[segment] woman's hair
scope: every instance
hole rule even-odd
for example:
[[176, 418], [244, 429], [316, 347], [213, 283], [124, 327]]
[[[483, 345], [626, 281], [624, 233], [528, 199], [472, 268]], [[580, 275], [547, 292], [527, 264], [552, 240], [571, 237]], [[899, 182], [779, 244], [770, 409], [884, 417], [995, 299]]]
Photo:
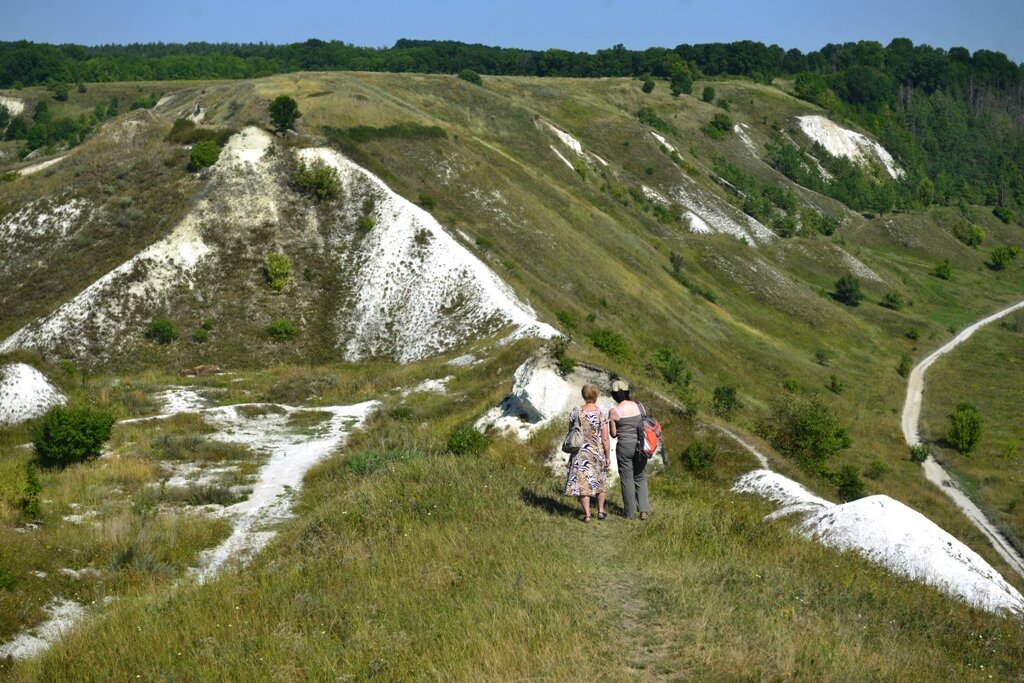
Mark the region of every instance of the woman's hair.
[[630, 392], [627, 388], [626, 390], [612, 391], [611, 394], [612, 398], [618, 403], [626, 400], [630, 400]]
[[599, 395], [599, 389], [596, 385], [588, 383], [583, 386], [581, 393], [584, 400], [589, 403], [593, 403]]

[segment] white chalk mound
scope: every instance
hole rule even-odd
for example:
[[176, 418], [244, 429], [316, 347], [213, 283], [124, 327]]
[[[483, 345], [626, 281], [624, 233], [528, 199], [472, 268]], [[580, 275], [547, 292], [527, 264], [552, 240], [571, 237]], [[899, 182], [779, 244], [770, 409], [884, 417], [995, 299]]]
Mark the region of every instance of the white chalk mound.
[[812, 140], [819, 143], [833, 156], [846, 158], [856, 163], [867, 164], [876, 161], [881, 164], [892, 178], [896, 179], [904, 176], [904, 171], [896, 165], [895, 161], [886, 149], [878, 143], [872, 141], [864, 135], [842, 127], [824, 116], [815, 115], [797, 117], [802, 131]]
[[517, 298], [513, 290], [442, 227], [431, 214], [392, 191], [382, 180], [330, 148], [301, 149], [298, 156], [306, 162], [321, 161], [336, 170], [353, 206], [356, 194], [368, 192], [373, 199], [373, 225], [344, 266], [358, 284], [357, 292], [339, 307], [337, 318], [339, 343], [345, 344], [345, 355], [350, 361], [385, 355], [407, 363], [451, 350], [467, 340], [494, 333], [507, 326], [515, 327], [514, 337], [533, 336], [552, 338], [558, 331], [539, 320], [531, 307]]
[[19, 363], [12, 363], [0, 367], [0, 425], [19, 423], [43, 415], [52, 407], [66, 403], [66, 397], [40, 372], [27, 364]]
[[787, 514], [802, 513], [808, 515], [794, 528], [797, 532], [830, 547], [853, 550], [900, 575], [935, 587], [976, 607], [993, 612], [1006, 611], [1024, 618], [1024, 597], [1001, 577], [986, 561], [954, 537], [916, 511], [887, 496], [878, 495], [843, 504], [836, 505], [815, 496], [795, 482], [769, 470], [756, 470], [741, 477], [732, 488], [736, 491], [754, 493], [785, 506], [768, 517], [774, 519]]

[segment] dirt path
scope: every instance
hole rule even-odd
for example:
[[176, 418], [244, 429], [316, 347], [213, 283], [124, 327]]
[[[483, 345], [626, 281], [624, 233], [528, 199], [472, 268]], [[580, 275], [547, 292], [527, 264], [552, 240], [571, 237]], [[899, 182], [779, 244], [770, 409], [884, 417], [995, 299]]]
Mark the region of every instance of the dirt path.
[[[918, 428], [923, 399], [925, 373], [930, 366], [943, 356], [968, 339], [977, 330], [1017, 310], [1024, 308], [1023, 300], [967, 327], [947, 343], [923, 359], [910, 373], [901, 424], [905, 439], [910, 446], [920, 444]], [[995, 549], [1019, 575], [1024, 576], [1024, 557], [1015, 549], [995, 526], [969, 498], [955, 484], [939, 463], [929, 456], [923, 465], [926, 478], [946, 493], [969, 519], [984, 533]]]

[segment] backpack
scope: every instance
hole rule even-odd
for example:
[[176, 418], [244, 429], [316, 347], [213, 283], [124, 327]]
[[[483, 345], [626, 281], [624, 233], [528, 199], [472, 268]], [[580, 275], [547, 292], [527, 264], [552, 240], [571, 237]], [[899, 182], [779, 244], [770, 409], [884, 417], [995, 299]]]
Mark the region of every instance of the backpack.
[[659, 422], [647, 414], [643, 404], [638, 402], [637, 404], [640, 411], [641, 421], [637, 428], [637, 437], [636, 448], [634, 456], [645, 463], [655, 454], [662, 443], [662, 430]]

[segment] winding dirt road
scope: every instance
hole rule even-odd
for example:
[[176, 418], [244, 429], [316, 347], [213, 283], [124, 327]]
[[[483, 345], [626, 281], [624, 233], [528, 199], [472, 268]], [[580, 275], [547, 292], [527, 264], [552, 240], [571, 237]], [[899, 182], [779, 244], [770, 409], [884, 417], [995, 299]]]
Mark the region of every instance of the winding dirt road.
[[[923, 359], [910, 373], [901, 424], [905, 439], [910, 446], [921, 444], [918, 429], [923, 399], [925, 372], [933, 363], [969, 338], [977, 330], [1019, 309], [1024, 308], [1024, 300], [967, 327], [947, 343]], [[956, 485], [942, 466], [930, 455], [923, 464], [926, 478], [946, 493], [969, 519], [984, 533], [1000, 556], [1020, 575], [1024, 577], [1024, 558], [971, 500]]]

